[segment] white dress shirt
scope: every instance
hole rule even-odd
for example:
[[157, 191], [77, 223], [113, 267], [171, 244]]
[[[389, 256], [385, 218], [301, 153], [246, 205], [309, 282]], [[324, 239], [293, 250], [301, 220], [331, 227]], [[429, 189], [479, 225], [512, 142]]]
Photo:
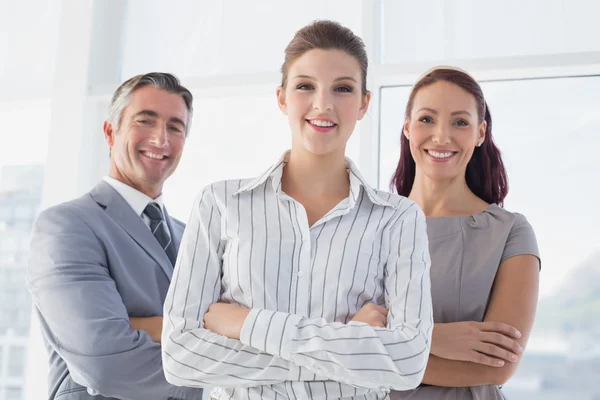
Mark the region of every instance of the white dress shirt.
[[[338, 399], [383, 399], [391, 389], [404, 390], [414, 388], [421, 382], [428, 359], [433, 324], [429, 274], [430, 262], [424, 215], [417, 205], [405, 197], [374, 190], [363, 179], [351, 161], [347, 159], [351, 194], [309, 228], [305, 207], [281, 191], [281, 176], [287, 160], [285, 155], [257, 179], [223, 181], [208, 186], [198, 195], [182, 241], [173, 279], [164, 305], [163, 348], [163, 366], [168, 381], [180, 386], [215, 387], [211, 395], [215, 399]], [[220, 300], [252, 309], [241, 330], [241, 340], [232, 340], [203, 328], [203, 317], [210, 305]], [[368, 302], [386, 305], [389, 310], [387, 328], [375, 328], [363, 323], [349, 321]]]
[[[150, 228], [150, 219], [144, 212], [145, 209], [150, 202], [154, 202], [158, 204], [163, 214], [163, 218], [165, 218], [165, 214], [162, 193], [155, 200], [134, 188], [124, 183], [109, 176], [104, 176], [103, 179], [106, 182], [118, 192], [131, 207], [137, 215], [141, 217], [148, 228]], [[169, 229], [166, 229], [167, 234], [170, 236]]]

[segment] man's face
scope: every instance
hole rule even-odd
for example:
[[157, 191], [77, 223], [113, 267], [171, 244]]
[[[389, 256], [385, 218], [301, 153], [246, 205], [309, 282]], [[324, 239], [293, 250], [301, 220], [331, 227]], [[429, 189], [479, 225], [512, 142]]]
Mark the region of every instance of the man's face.
[[136, 189], [152, 198], [158, 197], [161, 193], [164, 182], [175, 170], [180, 160], [186, 136], [186, 123], [188, 116], [188, 112], [184, 99], [179, 95], [151, 86], [145, 86], [131, 93], [129, 103], [123, 112], [117, 129], [107, 120], [104, 125], [105, 138], [111, 150], [111, 165], [110, 176]]

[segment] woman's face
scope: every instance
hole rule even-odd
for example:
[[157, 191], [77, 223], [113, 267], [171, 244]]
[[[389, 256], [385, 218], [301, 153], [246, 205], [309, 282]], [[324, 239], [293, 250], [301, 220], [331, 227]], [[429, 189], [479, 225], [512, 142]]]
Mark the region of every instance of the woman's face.
[[455, 84], [444, 81], [439, 81], [430, 85], [423, 87], [416, 93], [410, 115], [404, 126], [404, 133], [409, 140], [411, 153], [416, 163], [417, 173], [421, 172], [431, 179], [436, 181], [451, 180], [460, 176], [464, 178], [467, 165], [473, 154], [475, 147], [485, 139], [486, 121], [479, 123], [476, 99], [472, 94]]
[[361, 91], [362, 80], [359, 62], [352, 56], [344, 51], [315, 49], [307, 52], [294, 61], [289, 67], [286, 87], [277, 89], [278, 103], [281, 110], [287, 115], [292, 133], [292, 149], [302, 149], [316, 155], [339, 153], [344, 154], [346, 144], [354, 129], [357, 121], [363, 118], [369, 105], [370, 94], [363, 95]]

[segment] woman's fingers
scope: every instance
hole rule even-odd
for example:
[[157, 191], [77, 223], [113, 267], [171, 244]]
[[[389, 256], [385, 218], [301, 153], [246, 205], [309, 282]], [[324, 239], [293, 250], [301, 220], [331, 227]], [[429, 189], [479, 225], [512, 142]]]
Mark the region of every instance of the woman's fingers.
[[521, 333], [517, 329], [510, 325], [501, 322], [491, 321], [484, 322], [478, 323], [478, 327], [481, 331], [486, 332], [495, 332], [500, 333], [513, 338], [518, 339], [521, 337]]
[[473, 350], [496, 359], [498, 359], [510, 362], [516, 362], [518, 359], [518, 355], [507, 350], [494, 344], [490, 343], [480, 342], [475, 346]]
[[467, 360], [475, 363], [493, 367], [502, 367], [505, 363], [504, 361], [498, 358], [492, 357], [488, 355], [476, 351], [472, 351], [469, 355], [469, 359]]
[[481, 337], [481, 341], [487, 343], [496, 345], [501, 347], [507, 350], [513, 354], [517, 356], [523, 353], [523, 349], [518, 342], [508, 337], [503, 334], [492, 332], [482, 332]]

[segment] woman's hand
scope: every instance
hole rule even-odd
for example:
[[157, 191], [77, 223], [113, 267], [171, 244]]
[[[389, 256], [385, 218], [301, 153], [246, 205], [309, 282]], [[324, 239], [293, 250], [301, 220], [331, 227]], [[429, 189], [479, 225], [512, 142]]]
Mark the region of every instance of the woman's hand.
[[363, 322], [373, 327], [380, 327], [385, 328], [387, 324], [387, 320], [388, 310], [386, 307], [382, 306], [372, 303], [368, 303], [364, 305], [352, 319], [351, 321]]
[[435, 323], [434, 328], [431, 349], [431, 354], [450, 360], [466, 361], [496, 367], [504, 366], [505, 361], [516, 362], [523, 351], [522, 347], [516, 341], [521, 335], [515, 327], [499, 322], [483, 322], [465, 321], [467, 322], [443, 323]]
[[223, 303], [216, 303], [209, 306], [208, 310], [204, 316], [204, 327], [214, 333], [222, 335], [232, 339], [240, 340], [240, 334], [244, 323], [251, 309], [231, 304]]

